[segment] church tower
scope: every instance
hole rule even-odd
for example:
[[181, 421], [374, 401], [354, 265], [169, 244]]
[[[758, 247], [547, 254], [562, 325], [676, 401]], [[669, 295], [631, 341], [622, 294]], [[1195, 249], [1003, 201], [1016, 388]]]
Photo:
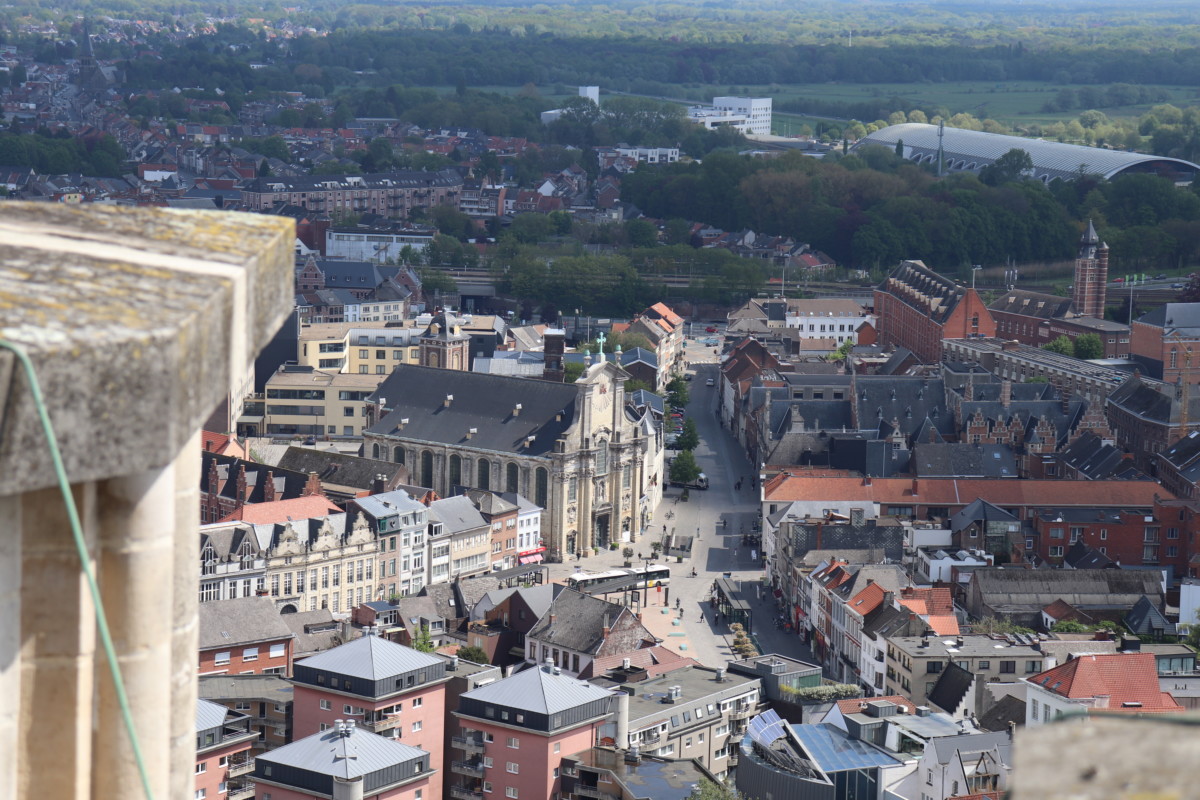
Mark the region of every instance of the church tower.
[[440, 310], [433, 318], [419, 340], [419, 363], [424, 366], [465, 371], [469, 370], [469, 349], [470, 337], [462, 332], [460, 320]]
[[1079, 254], [1075, 264], [1073, 298], [1075, 311], [1084, 316], [1103, 319], [1105, 307], [1109, 248], [1099, 238], [1090, 219], [1087, 228], [1080, 242]]

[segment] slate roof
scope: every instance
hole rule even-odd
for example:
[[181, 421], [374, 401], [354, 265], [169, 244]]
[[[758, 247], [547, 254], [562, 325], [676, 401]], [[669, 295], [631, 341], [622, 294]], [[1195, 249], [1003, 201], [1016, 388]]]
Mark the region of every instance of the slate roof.
[[442, 663], [442, 659], [390, 641], [377, 636], [364, 636], [325, 652], [306, 658], [303, 663], [306, 667], [374, 681], [385, 680], [401, 674]]
[[244, 597], [235, 599], [204, 602], [199, 604], [199, 649], [203, 650], [221, 647], [231, 647], [258, 642], [293, 639], [293, 633], [276, 609], [274, 601], [267, 597]]
[[293, 697], [293, 685], [281, 675], [223, 675], [199, 675], [198, 686], [199, 695], [202, 699], [211, 700], [263, 699], [271, 699], [282, 704], [291, 701]]
[[1077, 607], [1105, 607], [1132, 606], [1142, 595], [1161, 596], [1161, 575], [1155, 572], [1128, 570], [1093, 570], [1049, 571], [990, 567], [973, 570], [971, 580], [977, 587], [985, 602], [992, 606], [1034, 604], [1039, 610], [1058, 597]]
[[1026, 703], [1013, 695], [1006, 695], [994, 704], [976, 719], [976, 725], [986, 732], [999, 732], [1007, 734], [1010, 722], [1018, 726], [1023, 726], [1026, 719]]
[[951, 477], [1014, 478], [1018, 477], [1016, 457], [1010, 446], [999, 444], [938, 443], [916, 443], [910, 462], [913, 472], [920, 477]]
[[[955, 281], [934, 271], [918, 260], [908, 260], [900, 263], [876, 290], [892, 296], [928, 316], [939, 324], [943, 324], [952, 314], [958, 304], [966, 295], [968, 289]], [[923, 296], [940, 301], [930, 314], [928, 306], [909, 298], [914, 291], [917, 296]], [[905, 289], [894, 288], [894, 284], [898, 284]]]
[[[534, 456], [552, 452], [555, 442], [574, 421], [578, 389], [575, 385], [403, 364], [397, 366], [371, 397], [371, 403], [386, 397], [387, 415], [369, 429], [369, 433], [442, 444], [468, 445], [472, 448]], [[519, 415], [513, 416], [517, 403], [523, 405]], [[410, 423], [400, 430], [401, 419], [408, 419]], [[445, 401], [448, 394], [454, 398], [446, 408]], [[470, 428], [478, 432], [468, 439]], [[533, 437], [532, 445], [526, 446], [528, 437]]]
[[443, 522], [443, 536], [447, 536], [464, 531], [479, 528], [488, 527], [488, 524], [469, 497], [462, 495], [439, 499], [428, 505], [430, 520]]
[[[900, 635], [898, 632], [907, 627], [912, 613], [906, 609], [887, 606], [882, 606], [869, 614], [863, 621], [863, 634], [884, 638], [894, 635]], [[920, 627], [924, 628], [923, 622]]]
[[1045, 420], [1055, 428], [1057, 448], [1065, 445], [1071, 432], [1078, 424], [1087, 408], [1086, 400], [1071, 399], [1065, 412], [1060, 401], [1052, 399], [1041, 400], [1013, 401], [1006, 407], [998, 401], [963, 401], [959, 410], [958, 427], [961, 432], [965, 432], [969, 421], [978, 413], [993, 426], [1008, 426], [1014, 418], [1020, 422], [1027, 438], [1032, 435], [1040, 420]]
[[1116, 566], [1115, 562], [1097, 549], [1088, 546], [1081, 539], [1071, 545], [1064, 558], [1064, 563], [1075, 569], [1103, 569]]
[[549, 715], [559, 713], [614, 696], [612, 692], [589, 683], [563, 674], [554, 674], [552, 668], [542, 666], [521, 671], [503, 680], [492, 683], [466, 693], [462, 697], [496, 705]]
[[993, 301], [988, 307], [990, 311], [997, 311], [1044, 319], [1060, 319], [1075, 315], [1071, 298], [1023, 290], [1016, 289], [1008, 292]]
[[[1128, 378], [1109, 395], [1108, 403], [1143, 419], [1160, 424], [1179, 422], [1181, 403], [1174, 397], [1174, 388], [1149, 383], [1136, 376]], [[1189, 419], [1200, 419], [1200, 393], [1192, 392], [1189, 398]]]
[[877, 375], [890, 376], [899, 374], [913, 364], [921, 363], [912, 351], [907, 348], [898, 345], [887, 360], [878, 370]]
[[960, 707], [975, 678], [974, 674], [951, 661], [946, 666], [928, 696], [928, 701], [947, 713], [952, 714]]
[[[1085, 431], [1060, 452], [1059, 458], [1083, 477], [1090, 480], [1119, 479], [1127, 479], [1150, 480], [1149, 476], [1137, 469], [1127, 457], [1124, 452], [1113, 444], [1105, 441], [1090, 431]], [[1159, 456], [1166, 457], [1168, 450]]]
[[293, 647], [294, 658], [298, 659], [331, 649], [341, 643], [340, 629], [330, 609], [327, 608], [281, 615], [281, 617], [296, 637]]
[[1185, 338], [1200, 336], [1200, 303], [1168, 303], [1149, 312], [1138, 319], [1138, 323], [1164, 328], [1164, 337], [1178, 332]]
[[[947, 764], [952, 759], [961, 754], [974, 753], [998, 749], [1002, 763], [1012, 764], [1012, 737], [1006, 732], [995, 732], [956, 736], [937, 737], [931, 740], [934, 757], [939, 764]], [[970, 760], [963, 757], [964, 762]]]
[[950, 523], [952, 531], [959, 531], [976, 522], [988, 523], [995, 522], [1014, 523], [1018, 522], [1017, 518], [1011, 514], [981, 498], [977, 498], [951, 517]]
[[1144, 596], [1138, 600], [1126, 615], [1123, 621], [1128, 629], [1133, 633], [1138, 635], [1161, 636], [1176, 636], [1176, 625], [1168, 621], [1164, 615], [1150, 598]]
[[1200, 480], [1200, 432], [1192, 431], [1160, 453], [1158, 457], [1170, 463], [1184, 479], [1194, 483]]
[[[613, 627], [622, 615], [631, 614], [628, 608], [567, 588], [554, 598], [549, 608], [527, 635], [546, 644], [584, 653], [596, 653], [605, 641], [603, 629], [607, 617], [609, 627]], [[551, 615], [556, 620], [551, 624]]]
[[891, 424], [894, 420], [906, 436], [910, 436], [924, 424], [926, 418], [930, 419], [941, 433], [947, 435], [955, 433], [954, 415], [945, 407], [945, 388], [942, 380], [919, 377], [874, 375], [858, 377], [854, 384], [857, 395], [859, 430], [877, 429], [881, 423]]
[[1161, 691], [1157, 671], [1156, 659], [1152, 653], [1117, 653], [1079, 656], [1051, 669], [1028, 677], [1027, 681], [1053, 693], [1069, 698], [1092, 698], [1103, 695], [1109, 697], [1106, 712], [1153, 713], [1176, 712], [1183, 710], [1169, 693]]
[[[229, 500], [237, 500], [238, 474], [245, 469], [246, 503], [261, 503], [269, 477], [273, 481], [276, 498], [301, 497], [308, 479], [307, 473], [279, 468], [210, 451], [204, 451], [201, 456], [202, 460], [200, 477], [202, 493], [217, 494]], [[216, 486], [210, 481], [216, 471]]]
[[[356, 727], [348, 737], [335, 729], [319, 732], [292, 743], [256, 756], [257, 764], [271, 763], [290, 766], [309, 772], [346, 779], [358, 778], [430, 755], [427, 751], [381, 736]], [[426, 770], [433, 766], [426, 762]]]
[[370, 490], [377, 475], [383, 474], [387, 480], [397, 479], [406, 483], [410, 475], [406, 467], [392, 462], [362, 458], [337, 452], [290, 446], [278, 463], [279, 467], [305, 474], [315, 472], [322, 483], [361, 490]]

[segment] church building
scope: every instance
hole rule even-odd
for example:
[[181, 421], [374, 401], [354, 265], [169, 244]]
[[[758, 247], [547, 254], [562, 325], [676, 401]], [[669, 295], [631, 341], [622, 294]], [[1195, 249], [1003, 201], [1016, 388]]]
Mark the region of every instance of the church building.
[[[634, 542], [645, 532], [651, 513], [663, 494], [663, 442], [661, 429], [647, 411], [639, 413], [628, 403], [624, 386], [630, 375], [602, 353], [574, 384], [401, 363], [367, 401], [368, 425], [364, 435], [364, 455], [407, 465], [414, 483], [447, 497], [472, 489], [519, 493], [544, 509], [542, 531], [548, 560], [556, 561], [615, 543]], [[561, 366], [548, 363], [546, 377], [561, 375]]]

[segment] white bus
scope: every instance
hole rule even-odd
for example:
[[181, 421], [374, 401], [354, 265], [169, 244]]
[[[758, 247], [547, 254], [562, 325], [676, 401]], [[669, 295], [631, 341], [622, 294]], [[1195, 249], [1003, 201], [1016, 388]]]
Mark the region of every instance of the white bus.
[[639, 578], [636, 582], [622, 588], [652, 588], [662, 585], [668, 585], [670, 581], [670, 568], [664, 565], [654, 564], [627, 569], [618, 569], [595, 573], [576, 572], [567, 578], [567, 585], [581, 592], [587, 592], [601, 584], [626, 580], [632, 577]]

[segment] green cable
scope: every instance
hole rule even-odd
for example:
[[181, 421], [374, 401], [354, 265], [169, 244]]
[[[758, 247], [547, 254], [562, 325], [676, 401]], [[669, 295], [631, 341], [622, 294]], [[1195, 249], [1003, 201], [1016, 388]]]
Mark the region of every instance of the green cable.
[[24, 349], [15, 343], [0, 338], [0, 347], [14, 353], [24, 369], [42, 428], [45, 435], [58, 482], [66, 508], [73, 538], [95, 607], [96, 622], [109, 667], [122, 716], [130, 741], [145, 796], [149, 800], [154, 798], [118, 662], [100, 592], [83, 537], [82, 528], [66, 472], [33, 364]]

